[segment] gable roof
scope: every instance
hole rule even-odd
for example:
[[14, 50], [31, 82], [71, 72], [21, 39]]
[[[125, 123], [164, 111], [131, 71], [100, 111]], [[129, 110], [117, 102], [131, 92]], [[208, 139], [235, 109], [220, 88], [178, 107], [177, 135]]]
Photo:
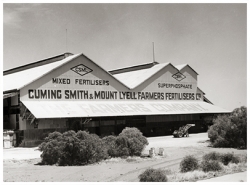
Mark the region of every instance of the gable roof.
[[[126, 85], [132, 89], [136, 88], [138, 86], [150, 78], [155, 74], [157, 73], [164, 68], [169, 65], [173, 66], [172, 65], [171, 63], [165, 63], [161, 64], [154, 65], [150, 68], [144, 69], [128, 72], [121, 73], [113, 75], [114, 76], [119, 80], [123, 82]], [[174, 65], [173, 67], [175, 68]]]
[[28, 69], [40, 66], [51, 63], [59, 61], [69, 56], [73, 55], [74, 54], [68, 52], [52, 57], [48, 58], [35, 62], [20, 66], [10, 69], [4, 71], [3, 74], [4, 75], [6, 75], [14, 73]]
[[[20, 69], [16, 72], [12, 72], [3, 76], [3, 89], [4, 93], [12, 92], [13, 91], [17, 91], [33, 82], [54, 70], [76, 58], [82, 55], [99, 67], [102, 70], [124, 86], [129, 89], [134, 89], [160, 71], [164, 68], [170, 65], [174, 68], [179, 71], [187, 66], [191, 68], [195, 72], [189, 65], [185, 64], [174, 66], [170, 63], [161, 63], [163, 64], [155, 63], [151, 63], [137, 66], [127, 67], [127, 68], [110, 71], [107, 71], [87, 57], [82, 54], [77, 54], [75, 55], [71, 55], [59, 61], [48, 62], [42, 65], [35, 65], [39, 62], [33, 64], [29, 64], [29, 68], [24, 68], [22, 68], [26, 66], [17, 67]], [[26, 69], [22, 71], [21, 69]], [[44, 62], [44, 60], [41, 61]], [[10, 71], [12, 70], [7, 70]]]
[[198, 75], [198, 73], [191, 67], [187, 64], [182, 64], [180, 65], [176, 65], [175, 67], [180, 71], [186, 67], [188, 67], [192, 70]]
[[93, 63], [98, 67], [101, 69], [110, 76], [112, 76], [110, 77], [114, 79], [127, 88], [130, 89], [129, 86], [128, 86], [121, 81], [119, 80], [113, 75], [108, 71], [101, 67], [101, 66], [94, 62], [89, 58], [85, 55], [84, 54], [80, 54], [89, 60]]
[[9, 74], [3, 76], [3, 91], [6, 92], [15, 91], [19, 90], [24, 87], [36, 80], [40, 78], [50, 72], [64, 64], [81, 55], [79, 54], [75, 54], [77, 55], [72, 55], [62, 60], [55, 62], [27, 69], [13, 73]]
[[4, 94], [8, 93], [9, 92], [17, 91], [33, 82], [49, 73], [54, 70], [67, 63], [76, 58], [80, 56], [84, 56], [85, 57], [92, 62], [102, 70], [124, 86], [129, 89], [131, 89], [127, 86], [116, 78], [110, 73], [97, 64], [87, 57], [81, 53], [82, 54], [77, 54], [69, 56], [66, 58], [62, 60], [35, 67], [30, 68], [9, 74], [3, 76], [3, 90]]
[[178, 65], [175, 65], [175, 66], [179, 71], [184, 68], [187, 64], [182, 64]]
[[153, 67], [154, 65], [159, 64], [159, 63], [155, 61], [156, 62], [149, 63], [138, 65], [127, 67], [122, 68], [113, 70], [109, 70], [109, 71], [112, 75], [128, 72], [135, 71], [143, 69], [147, 69]]

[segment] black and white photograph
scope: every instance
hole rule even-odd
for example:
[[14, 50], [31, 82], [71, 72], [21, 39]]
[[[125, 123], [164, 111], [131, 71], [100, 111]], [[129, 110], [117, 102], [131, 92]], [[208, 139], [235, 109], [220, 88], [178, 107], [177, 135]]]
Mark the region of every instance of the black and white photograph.
[[6, 1], [2, 0], [2, 68], [3, 72], [1, 89], [3, 93], [2, 112], [3, 145], [2, 149], [3, 182], [118, 182], [234, 182], [247, 182], [247, 9], [248, 1], [189, 2], [179, 1], [133, 2], [119, 1], [115, 2], [53, 1]]

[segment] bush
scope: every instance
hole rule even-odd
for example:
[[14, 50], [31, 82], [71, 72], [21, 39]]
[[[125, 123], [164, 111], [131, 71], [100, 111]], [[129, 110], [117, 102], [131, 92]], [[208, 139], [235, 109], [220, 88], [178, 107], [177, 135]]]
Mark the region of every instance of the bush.
[[112, 136], [105, 137], [101, 140], [98, 135], [88, 133], [84, 131], [78, 131], [77, 133], [74, 131], [68, 131], [62, 134], [58, 132], [54, 132], [49, 135], [39, 147], [39, 150], [43, 153], [41, 154], [42, 162], [40, 163], [50, 165], [54, 164], [63, 165], [82, 165], [94, 163], [102, 160], [108, 158], [108, 156], [115, 157], [124, 157], [136, 155], [139, 156], [144, 148], [148, 142], [147, 140], [138, 129], [134, 128], [125, 128], [122, 132], [118, 137]]
[[141, 154], [141, 153], [145, 147], [145, 146], [139, 139], [135, 138], [129, 138], [128, 140], [129, 146], [130, 156], [140, 156]]
[[208, 161], [202, 161], [200, 166], [202, 170], [202, 171], [206, 172], [213, 171], [218, 171], [222, 169], [221, 164], [220, 166], [219, 161], [214, 160], [210, 160]]
[[126, 127], [126, 128], [122, 130], [122, 131], [119, 135], [119, 136], [123, 136], [129, 138], [136, 138], [145, 146], [149, 144], [146, 137], [143, 136], [139, 129], [135, 128], [136, 127], [129, 128], [131, 127]]
[[194, 170], [198, 169], [199, 164], [198, 163], [198, 159], [194, 158], [196, 157], [191, 156], [187, 156], [181, 161], [180, 166], [181, 173], [182, 172], [194, 171]]
[[150, 168], [148, 169], [141, 174], [140, 173], [139, 178], [140, 182], [167, 182], [167, 177], [164, 172], [165, 171], [163, 171], [159, 169], [154, 169]]
[[127, 144], [130, 157], [131, 156], [137, 156], [141, 155], [141, 153], [148, 143], [147, 138], [143, 136], [141, 132], [136, 128], [130, 128], [126, 127], [119, 135], [118, 137], [122, 137], [127, 138], [128, 143]]
[[112, 157], [119, 157], [136, 156], [140, 156], [142, 151], [148, 143], [147, 139], [142, 134], [137, 128], [125, 128], [117, 137], [113, 136], [109, 136], [105, 137], [102, 139], [105, 145], [105, 147], [109, 156]]
[[211, 152], [209, 153], [204, 155], [202, 158], [204, 161], [216, 160], [220, 160], [221, 154], [217, 152]]
[[213, 120], [214, 124], [209, 128], [208, 132], [208, 136], [214, 148], [215, 147], [224, 147], [243, 148], [247, 148], [247, 108], [243, 106], [239, 108], [237, 108], [229, 115], [220, 115], [215, 119]]
[[116, 137], [112, 135], [111, 136], [107, 136], [103, 138], [102, 139], [104, 143], [105, 147], [106, 151], [107, 149], [107, 154], [112, 157], [116, 157], [117, 156], [117, 152]]
[[60, 142], [61, 147], [60, 154], [59, 158], [57, 162], [60, 165], [64, 165], [62, 166], [69, 165], [77, 165], [77, 162], [75, 161], [77, 157], [78, 152], [80, 148], [80, 141], [76, 136], [76, 135], [75, 131], [66, 131], [68, 132], [64, 132], [62, 135]]
[[206, 154], [202, 157], [203, 161], [217, 161], [223, 163], [224, 165], [228, 165], [231, 161], [231, 163], [236, 163], [236, 164], [240, 162], [240, 159], [237, 157], [233, 155], [235, 154], [230, 153], [222, 154], [215, 152], [211, 152], [207, 154]]
[[56, 164], [60, 156], [60, 151], [62, 150], [62, 146], [60, 143], [62, 134], [58, 132], [53, 132], [48, 135], [48, 137], [46, 137], [44, 142], [39, 145], [38, 149], [41, 151], [42, 151], [41, 157], [42, 159], [41, 163], [44, 164], [49, 165]]
[[126, 157], [130, 155], [129, 148], [128, 138], [127, 137], [119, 136], [116, 138], [116, 156], [113, 157]]
[[83, 131], [79, 131], [76, 136], [80, 141], [79, 150], [77, 155], [76, 156], [76, 163], [79, 164], [89, 164], [101, 161], [102, 160], [107, 158], [108, 157], [107, 152], [104, 147], [105, 146], [102, 140], [95, 134], [88, 134], [87, 132]]
[[68, 165], [83, 165], [92, 163], [97, 162], [108, 157], [102, 141], [97, 135], [91, 134], [84, 131], [80, 131], [76, 133], [73, 131], [68, 131], [62, 134], [57, 132], [51, 133], [39, 147], [39, 150], [42, 151], [41, 157], [42, 159], [42, 164], [46, 164], [53, 165], [51, 164]]
[[240, 162], [239, 158], [235, 156], [231, 153], [226, 153], [228, 154], [222, 154], [220, 158], [220, 160], [224, 165], [228, 165], [230, 162], [233, 163], [238, 164]]

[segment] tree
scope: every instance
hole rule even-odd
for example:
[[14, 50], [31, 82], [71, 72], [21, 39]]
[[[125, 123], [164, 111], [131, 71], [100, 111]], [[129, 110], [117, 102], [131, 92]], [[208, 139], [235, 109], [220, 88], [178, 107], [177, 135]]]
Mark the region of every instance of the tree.
[[209, 128], [208, 133], [208, 138], [209, 136], [211, 142], [214, 147], [224, 147], [243, 148], [247, 148], [247, 108], [243, 106], [242, 107], [234, 109], [234, 111], [230, 114], [226, 115], [221, 115], [217, 116], [217, 118], [213, 120], [214, 124]]

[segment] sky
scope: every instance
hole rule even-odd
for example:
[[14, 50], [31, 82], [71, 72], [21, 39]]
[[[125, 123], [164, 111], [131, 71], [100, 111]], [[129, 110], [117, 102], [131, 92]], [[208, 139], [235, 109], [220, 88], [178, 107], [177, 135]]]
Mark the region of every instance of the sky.
[[190, 3], [184, 4], [172, 4], [168, 3], [156, 4], [88, 4], [84, 3], [62, 4], [47, 4], [43, 3], [37, 4], [9, 4], [3, 3], [3, 70], [9, 69], [58, 55], [66, 52], [70, 52], [75, 54], [82, 53], [105, 69], [109, 70], [153, 62], [153, 51], [152, 43], [154, 43], [155, 60], [160, 63], [172, 63], [173, 65], [188, 64], [198, 73], [198, 87], [204, 92], [206, 97], [217, 106], [221, 107], [230, 111], [241, 106], [247, 106], [247, 4], [232, 4], [228, 3], [220, 4], [194, 4]]

